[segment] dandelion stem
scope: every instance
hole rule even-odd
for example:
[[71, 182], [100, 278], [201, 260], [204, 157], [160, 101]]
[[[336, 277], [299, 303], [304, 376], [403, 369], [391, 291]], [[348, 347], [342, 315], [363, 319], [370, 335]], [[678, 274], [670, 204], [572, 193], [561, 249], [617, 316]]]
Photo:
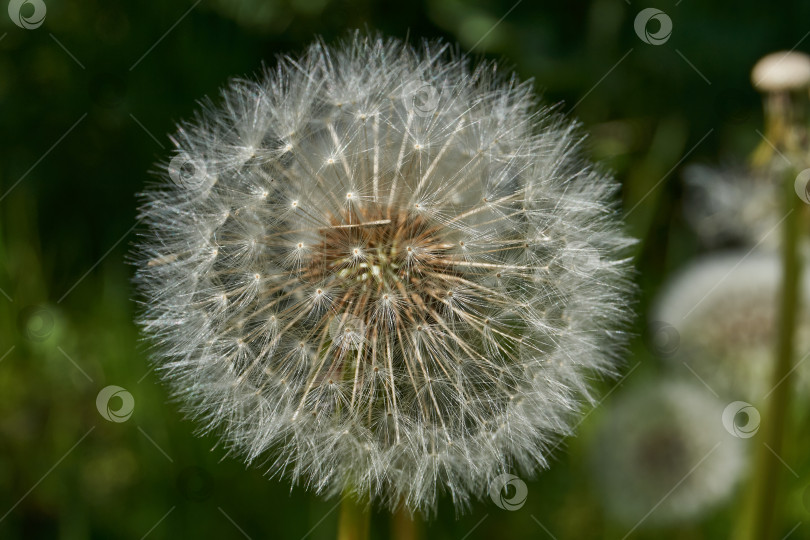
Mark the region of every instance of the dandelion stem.
[[393, 515], [391, 523], [391, 540], [419, 540], [420, 536], [419, 526], [416, 515], [410, 515], [406, 508], [402, 507]]
[[782, 454], [785, 431], [788, 424], [789, 409], [793, 384], [792, 372], [795, 352], [794, 340], [800, 291], [801, 262], [798, 247], [802, 208], [802, 201], [796, 196], [793, 186], [795, 172], [792, 168], [788, 172], [788, 178], [783, 182], [785, 191], [785, 211], [789, 213], [783, 224], [782, 252], [783, 278], [780, 302], [780, 313], [776, 359], [772, 376], [772, 391], [762, 424], [763, 443], [758, 447], [752, 483], [752, 518], [746, 537], [752, 539], [771, 538], [776, 537], [779, 480], [782, 466], [776, 457]]
[[345, 494], [341, 502], [337, 536], [337, 540], [369, 540], [370, 518], [370, 511], [368, 511], [349, 494]]

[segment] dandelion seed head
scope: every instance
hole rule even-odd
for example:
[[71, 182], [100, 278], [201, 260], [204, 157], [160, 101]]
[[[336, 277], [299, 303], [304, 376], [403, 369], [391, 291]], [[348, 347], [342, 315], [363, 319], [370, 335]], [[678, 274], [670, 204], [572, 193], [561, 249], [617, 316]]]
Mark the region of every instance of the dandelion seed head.
[[630, 526], [660, 526], [697, 519], [729, 497], [743, 475], [746, 458], [742, 439], [733, 437], [722, 428], [721, 421], [725, 403], [718, 400], [702, 386], [677, 380], [638, 384], [611, 404], [592, 441], [591, 459], [594, 478], [598, 485], [605, 508], [613, 518]]
[[767, 55], [759, 60], [752, 70], [751, 79], [754, 85], [758, 90], [766, 92], [775, 92], [800, 91], [810, 86], [810, 56], [801, 52], [791, 51], [782, 51]]
[[[652, 311], [653, 319], [674, 328], [678, 335], [677, 350], [667, 359], [680, 366], [684, 362], [716, 392], [729, 399], [742, 399], [759, 404], [772, 388], [770, 380], [779, 325], [778, 301], [782, 280], [782, 265], [777, 252], [736, 250], [703, 257], [688, 265], [665, 286]], [[796, 357], [802, 359], [810, 347], [810, 272], [805, 271], [801, 282], [802, 298], [798, 315], [796, 342]], [[810, 382], [810, 363], [799, 362], [795, 371], [797, 388], [806, 388]]]
[[[613, 201], [617, 185], [583, 158], [577, 125], [540, 106], [529, 85], [500, 74], [491, 63], [475, 68], [444, 44], [425, 43], [419, 50], [396, 40], [357, 35], [334, 47], [315, 44], [298, 60], [285, 59], [257, 80], [234, 80], [222, 93], [221, 104], [206, 103], [196, 119], [181, 126], [174, 138], [179, 151], [206, 165], [199, 170], [218, 179], [201, 190], [169, 182], [146, 193], [141, 213], [149, 229], [139, 247], [138, 283], [146, 301], [141, 323], [156, 346], [156, 358], [166, 380], [205, 430], [219, 432], [232, 452], [328, 496], [352, 489], [383, 505], [431, 512], [443, 492], [460, 508], [488, 491], [491, 480], [515, 467], [528, 475], [545, 466], [555, 442], [571, 432], [580, 404], [592, 398], [588, 380], [614, 372], [630, 312], [629, 262], [623, 256], [630, 241], [620, 230]], [[572, 245], [587, 245], [598, 256], [587, 265], [569, 254]]]
[[780, 183], [764, 174], [757, 174], [740, 167], [713, 168], [703, 165], [691, 164], [684, 169], [683, 178], [685, 186], [684, 216], [703, 243], [712, 247], [743, 243], [773, 248], [778, 245], [779, 237], [775, 232], [782, 217]]

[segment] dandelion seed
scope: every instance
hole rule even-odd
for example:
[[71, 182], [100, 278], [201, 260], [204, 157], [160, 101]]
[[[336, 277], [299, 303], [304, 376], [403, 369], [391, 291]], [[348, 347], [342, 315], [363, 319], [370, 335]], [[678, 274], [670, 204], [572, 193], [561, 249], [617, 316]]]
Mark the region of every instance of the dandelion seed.
[[[622, 256], [630, 242], [622, 233], [613, 206], [616, 184], [582, 159], [576, 125], [539, 106], [528, 84], [498, 75], [492, 64], [474, 70], [444, 44], [427, 44], [419, 51], [398, 41], [357, 36], [334, 48], [316, 44], [299, 60], [283, 60], [258, 81], [235, 81], [223, 92], [224, 106], [207, 105], [199, 120], [183, 125], [176, 138], [178, 149], [205, 164], [204, 173], [217, 175], [217, 182], [204, 192], [171, 183], [147, 193], [140, 213], [150, 227], [141, 243], [138, 281], [147, 306], [140, 322], [157, 345], [157, 359], [166, 380], [207, 431], [218, 431], [235, 454], [266, 461], [269, 470], [330, 496], [350, 488], [385, 506], [433, 511], [440, 493], [448, 493], [460, 509], [488, 491], [490, 481], [514, 467], [528, 475], [545, 466], [555, 441], [569, 434], [581, 402], [591, 398], [588, 380], [614, 371], [624, 338], [621, 330], [629, 317], [629, 263]], [[564, 253], [571, 242], [590, 246], [598, 255], [599, 264], [578, 269]], [[206, 249], [196, 248], [201, 230], [207, 231]]]

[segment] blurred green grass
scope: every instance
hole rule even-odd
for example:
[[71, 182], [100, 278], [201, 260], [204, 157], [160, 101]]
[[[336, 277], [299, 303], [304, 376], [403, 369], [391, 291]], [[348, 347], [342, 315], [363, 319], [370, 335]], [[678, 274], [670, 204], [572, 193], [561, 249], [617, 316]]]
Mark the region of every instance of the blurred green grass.
[[[156, 161], [170, 145], [166, 136], [177, 120], [191, 116], [201, 96], [214, 96], [229, 77], [251, 74], [279, 54], [299, 51], [317, 35], [329, 41], [354, 28], [367, 28], [402, 37], [444, 37], [479, 57], [497, 59], [534, 82], [547, 101], [579, 117], [589, 132], [588, 149], [621, 179], [629, 231], [641, 240], [636, 253], [641, 294], [636, 332], [641, 337], [648, 303], [670, 273], [701, 252], [699, 243], [681, 219], [679, 169], [686, 163], [742, 160], [759, 141], [760, 100], [747, 81], [750, 68], [763, 53], [794, 47], [806, 35], [810, 4], [798, 2], [662, 2], [655, 4], [674, 19], [672, 40], [660, 47], [643, 44], [633, 32], [633, 17], [642, 6], [615, 0], [537, 2], [438, 0], [404, 3], [342, 0], [157, 2], [104, 2], [60, 3], [47, 1], [45, 25], [35, 30], [21, 30], [0, 12], [0, 255], [0, 409], [0, 535], [4, 538], [231, 538], [248, 537], [329, 538], [335, 533], [336, 501], [322, 499], [227, 456], [213, 436], [197, 438], [151, 369], [132, 319], [136, 309], [125, 254], [136, 233], [135, 193], [143, 188]], [[583, 436], [571, 439], [555, 453], [553, 467], [529, 484], [529, 499], [519, 512], [506, 512], [484, 501], [458, 520], [448, 500], [443, 502], [437, 520], [421, 527], [428, 538], [544, 538], [544, 528], [557, 538], [620, 538], [628, 531], [604, 516], [590, 478], [585, 456], [589, 430], [601, 415], [599, 408], [580, 427]], [[784, 531], [809, 517], [807, 449], [810, 443], [806, 412], [800, 411], [785, 457], [800, 477], [787, 486]], [[734, 500], [699, 523], [663, 531], [636, 531], [634, 538], [725, 538], [740, 504]], [[135, 396], [135, 411], [126, 423], [106, 422], [94, 407], [97, 393], [107, 385], [123, 386]], [[624, 384], [656, 375], [660, 368], [640, 337], [634, 341], [626, 370], [641, 362]], [[373, 537], [385, 537], [390, 523], [386, 513], [374, 513]], [[605, 393], [615, 382], [603, 381]]]

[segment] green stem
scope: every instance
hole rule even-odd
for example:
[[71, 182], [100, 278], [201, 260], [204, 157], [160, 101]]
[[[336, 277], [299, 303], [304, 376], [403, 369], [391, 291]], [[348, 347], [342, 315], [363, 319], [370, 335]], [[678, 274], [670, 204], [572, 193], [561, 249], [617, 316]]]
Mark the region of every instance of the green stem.
[[416, 515], [411, 516], [407, 510], [403, 507], [398, 510], [392, 517], [391, 526], [391, 540], [419, 540], [420, 536], [419, 526]]
[[791, 171], [785, 182], [786, 194], [785, 210], [788, 214], [783, 223], [782, 254], [783, 280], [780, 301], [780, 317], [778, 327], [778, 340], [771, 389], [770, 401], [762, 422], [763, 443], [758, 447], [752, 485], [752, 518], [746, 537], [752, 539], [775, 538], [778, 519], [778, 485], [782, 466], [776, 456], [781, 456], [788, 417], [789, 409], [794, 383], [792, 375], [795, 350], [794, 339], [800, 294], [801, 261], [798, 249], [802, 208], [802, 202], [794, 191], [795, 172]]
[[359, 504], [351, 494], [346, 493], [342, 498], [338, 525], [337, 540], [368, 540], [369, 536], [370, 522], [370, 512]]

